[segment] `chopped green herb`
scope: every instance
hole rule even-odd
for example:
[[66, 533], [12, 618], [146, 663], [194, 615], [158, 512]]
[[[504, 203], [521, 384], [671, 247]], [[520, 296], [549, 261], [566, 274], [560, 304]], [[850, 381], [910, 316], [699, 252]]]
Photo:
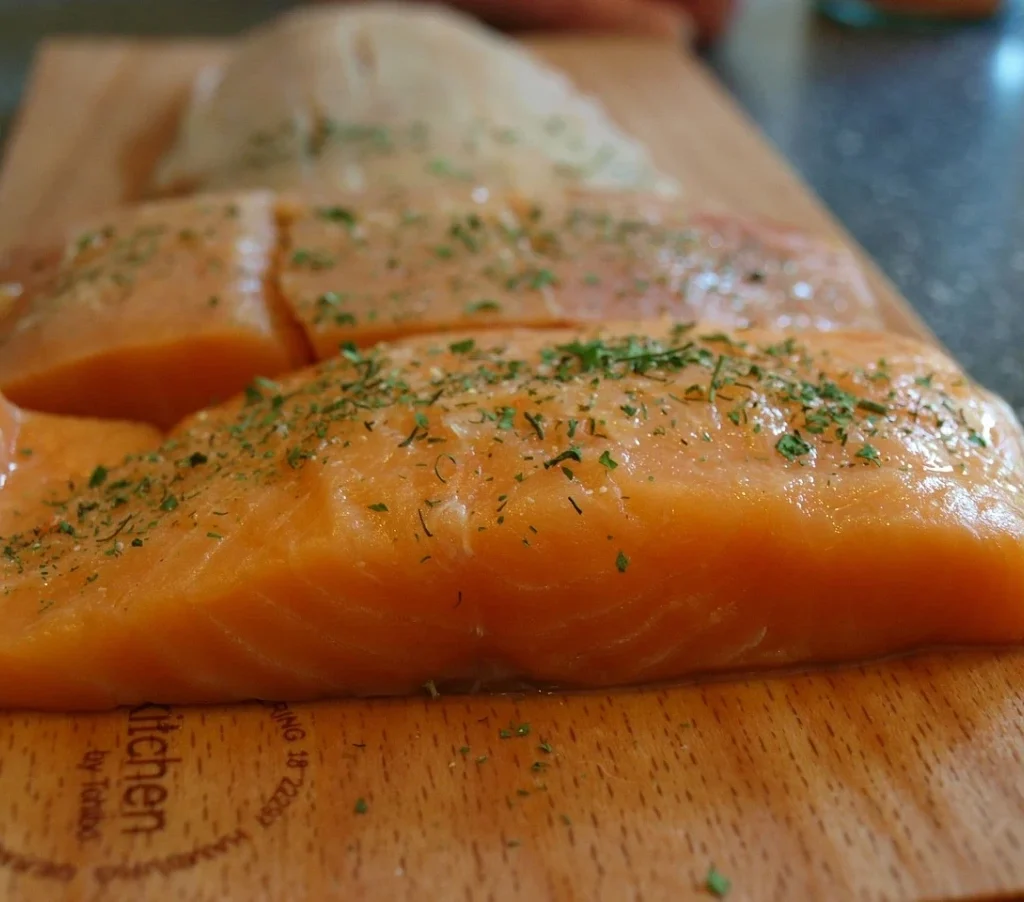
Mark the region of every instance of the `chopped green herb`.
[[107, 478], [108, 472], [107, 468], [98, 465], [93, 471], [88, 482], [90, 488], [95, 488], [103, 484]]
[[869, 462], [875, 463], [880, 466], [881, 465], [879, 453], [877, 449], [866, 442], [855, 454], [855, 457], [863, 459]]
[[708, 396], [709, 403], [715, 403], [717, 390], [719, 386], [719, 378], [726, 359], [725, 355], [719, 355], [718, 357], [711, 377]]
[[764, 349], [766, 354], [773, 357], [782, 358], [792, 356], [795, 352], [796, 342], [795, 338], [791, 337], [777, 344], [769, 346]]
[[356, 215], [351, 209], [341, 206], [317, 207], [316, 214], [321, 218], [333, 222], [342, 223], [350, 227], [356, 225]]
[[515, 408], [509, 407], [504, 407], [499, 411], [498, 428], [502, 430], [508, 430], [513, 429], [515, 413], [516, 413]]
[[293, 252], [291, 259], [292, 264], [296, 266], [301, 266], [305, 265], [314, 270], [322, 270], [333, 266], [335, 262], [333, 258], [322, 252], [305, 249], [299, 249]]
[[449, 349], [452, 353], [459, 354], [465, 354], [471, 352], [475, 346], [475, 340], [471, 338], [470, 338], [449, 344]]
[[514, 736], [519, 737], [524, 737], [530, 735], [531, 731], [531, 724], [523, 722], [517, 725], [513, 725], [506, 729], [499, 729], [499, 737], [503, 739], [509, 739]]
[[211, 531], [207, 531], [207, 537], [212, 539], [219, 540], [223, 538], [221, 534]]
[[298, 447], [294, 447], [289, 450], [286, 460], [289, 466], [293, 469], [298, 469], [301, 465], [303, 460], [309, 459], [314, 455], [310, 452]]
[[620, 573], [625, 573], [629, 565], [630, 559], [624, 552], [620, 550], [617, 555], [616, 560], [616, 567]]
[[557, 284], [557, 280], [555, 275], [550, 269], [541, 269], [533, 274], [530, 285], [531, 288], [538, 290], [546, 286], [552, 286]]
[[380, 512], [388, 512], [389, 509], [385, 503], [379, 503], [375, 503], [368, 506], [371, 511]]
[[256, 385], [265, 390], [272, 392], [279, 392], [282, 386], [277, 382], [264, 376], [256, 376], [253, 381]]
[[364, 798], [361, 797], [356, 800], [354, 807], [354, 813], [361, 815], [367, 814], [369, 808], [368, 804]]
[[452, 455], [443, 453], [436, 458], [434, 465], [434, 473], [440, 482], [447, 484], [447, 479], [444, 478], [439, 471], [440, 460], [445, 459], [449, 460], [452, 464], [457, 466], [457, 461]]
[[484, 299], [467, 304], [464, 309], [467, 314], [473, 314], [487, 312], [500, 312], [502, 308], [500, 304], [496, 301], [488, 299]]
[[730, 891], [732, 882], [723, 875], [712, 865], [709, 870], [705, 880], [705, 887], [709, 893], [718, 898], [725, 898]]
[[575, 460], [577, 463], [582, 462], [582, 455], [579, 446], [571, 446], [568, 450], [563, 452], [557, 456], [543, 463], [544, 469], [549, 469], [567, 460]]
[[320, 295], [316, 303], [321, 306], [335, 306], [343, 302], [348, 296], [334, 291], [327, 291]]
[[860, 399], [857, 403], [857, 408], [873, 413], [884, 415], [888, 413], [889, 409], [884, 405], [873, 401], [869, 399]]
[[168, 512], [175, 510], [179, 504], [178, 499], [173, 495], [168, 495], [163, 501], [160, 506], [161, 510]]
[[598, 463], [610, 470], [614, 470], [618, 467], [618, 463], [612, 458], [609, 452], [605, 450], [598, 459]]
[[524, 412], [524, 417], [529, 423], [537, 435], [539, 439], [543, 440], [545, 437], [545, 432], [541, 422], [543, 418], [541, 414], [532, 414], [528, 412]]
[[811, 446], [807, 443], [797, 434], [791, 434], [787, 433], [778, 440], [775, 447], [778, 452], [789, 461], [795, 461], [800, 457], [811, 452]]

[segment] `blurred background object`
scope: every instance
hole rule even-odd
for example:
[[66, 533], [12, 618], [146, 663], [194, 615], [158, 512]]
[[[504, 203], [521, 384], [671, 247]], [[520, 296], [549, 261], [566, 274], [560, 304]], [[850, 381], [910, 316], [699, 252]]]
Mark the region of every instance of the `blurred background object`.
[[1003, 7], [1003, 0], [818, 0], [818, 9], [825, 15], [842, 24], [860, 28], [873, 27], [906, 30], [929, 30], [939, 28], [958, 27], [991, 18], [999, 14]]
[[[1024, 414], [1024, 297], [1024, 0], [1005, 0], [998, 15], [964, 27], [849, 29], [820, 15], [813, 0], [740, 0], [731, 19], [729, 5], [713, 0], [693, 0], [687, 7], [695, 21], [703, 21], [700, 3], [723, 14], [721, 35], [702, 51], [707, 62], [770, 139], [895, 282], [940, 337], [977, 378], [1004, 395]], [[168, 36], [233, 34], [295, 5], [287, 0], [0, 0], [0, 120], [11, 115], [23, 89], [33, 50], [43, 36], [54, 33]]]
[[[734, 11], [736, 0], [450, 0], [451, 5], [476, 16], [496, 27], [514, 32], [568, 30], [587, 33], [610, 32], [659, 37], [707, 44], [717, 39], [725, 29]], [[339, 2], [339, 0], [319, 0], [319, 2]], [[416, 0], [416, 2], [436, 2], [436, 0]]]

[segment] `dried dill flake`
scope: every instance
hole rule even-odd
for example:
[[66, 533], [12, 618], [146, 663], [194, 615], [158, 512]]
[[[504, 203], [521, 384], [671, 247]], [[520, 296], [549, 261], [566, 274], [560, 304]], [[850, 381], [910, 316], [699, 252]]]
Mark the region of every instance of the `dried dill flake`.
[[727, 878], [712, 865], [709, 870], [705, 879], [705, 889], [713, 896], [720, 899], [725, 898], [731, 890], [731, 881]]
[[813, 448], [797, 434], [791, 434], [787, 433], [781, 437], [776, 444], [776, 450], [789, 461], [794, 461], [801, 457], [810, 453]]
[[871, 463], [881, 465], [880, 456], [878, 450], [870, 444], [866, 443], [855, 453], [855, 457], [859, 458]]

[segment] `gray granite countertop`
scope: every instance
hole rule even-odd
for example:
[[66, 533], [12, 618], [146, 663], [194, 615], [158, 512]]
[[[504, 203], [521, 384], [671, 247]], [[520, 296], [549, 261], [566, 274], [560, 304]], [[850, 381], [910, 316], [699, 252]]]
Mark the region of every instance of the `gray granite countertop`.
[[[821, 20], [804, 0], [748, 0], [728, 37], [708, 54], [709, 63], [780, 150], [880, 264], [939, 336], [980, 381], [1006, 396], [1021, 413], [1024, 408], [1024, 0], [1014, 0], [1000, 19], [978, 25], [928, 34], [848, 31]], [[292, 4], [283, 0], [0, 0], [0, 128], [17, 103], [35, 42], [46, 33], [227, 34], [259, 21]]]

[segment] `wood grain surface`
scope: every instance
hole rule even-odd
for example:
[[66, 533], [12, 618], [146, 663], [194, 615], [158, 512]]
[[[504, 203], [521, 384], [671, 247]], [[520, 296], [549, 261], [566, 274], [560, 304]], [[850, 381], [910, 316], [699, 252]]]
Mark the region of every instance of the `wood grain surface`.
[[[969, 651], [811, 674], [602, 694], [456, 697], [193, 709], [150, 708], [91, 716], [0, 714], [0, 899], [205, 900], [680, 900], [710, 898], [705, 880], [712, 865], [731, 882], [729, 900], [923, 900], [1019, 897], [1024, 880], [1024, 653]], [[57, 41], [43, 47], [0, 182], [0, 246], [50, 236], [61, 223], [137, 197], [149, 168], [167, 140], [191, 74], [226, 49], [218, 44]], [[659, 45], [564, 40], [540, 42], [539, 49], [603, 99], [619, 122], [649, 143], [659, 163], [706, 201], [840, 235], [838, 228], [696, 64]], [[872, 268], [872, 276], [893, 330], [924, 333], [910, 309]]]

